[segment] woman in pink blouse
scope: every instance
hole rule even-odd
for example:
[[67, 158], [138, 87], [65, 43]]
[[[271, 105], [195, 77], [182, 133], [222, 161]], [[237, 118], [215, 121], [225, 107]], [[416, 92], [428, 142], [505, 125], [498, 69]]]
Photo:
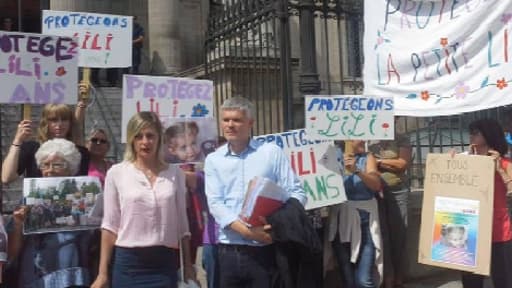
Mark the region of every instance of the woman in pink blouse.
[[[123, 162], [112, 166], [107, 173], [104, 192], [104, 214], [102, 226], [101, 252], [99, 274], [91, 288], [116, 287], [130, 288], [143, 287], [177, 287], [178, 254], [180, 242], [182, 246], [185, 279], [196, 279], [190, 258], [190, 235], [186, 211], [186, 199], [185, 176], [179, 168], [165, 163], [162, 152], [162, 127], [157, 115], [152, 112], [139, 112], [128, 121], [126, 150]], [[112, 275], [109, 279], [109, 264], [112, 264]]]

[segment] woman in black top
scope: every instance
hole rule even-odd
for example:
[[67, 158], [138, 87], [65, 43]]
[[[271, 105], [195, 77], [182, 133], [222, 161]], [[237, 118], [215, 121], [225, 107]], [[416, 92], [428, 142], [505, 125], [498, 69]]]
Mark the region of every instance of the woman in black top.
[[[2, 167], [1, 179], [3, 183], [9, 183], [15, 180], [21, 175], [25, 177], [42, 177], [41, 171], [38, 168], [34, 156], [40, 145], [49, 139], [58, 138], [63, 138], [77, 143], [76, 139], [81, 139], [79, 131], [82, 129], [77, 129], [80, 125], [77, 120], [83, 121], [83, 113], [86, 106], [83, 101], [79, 101], [75, 113], [69, 105], [61, 104], [48, 104], [44, 106], [41, 118], [37, 132], [37, 141], [29, 140], [32, 136], [32, 120], [23, 120], [19, 123], [16, 134], [7, 155], [4, 160]], [[79, 171], [77, 175], [88, 175], [89, 155], [88, 150], [84, 147], [76, 145], [82, 157]], [[81, 93], [85, 89], [82, 84], [80, 88]]]

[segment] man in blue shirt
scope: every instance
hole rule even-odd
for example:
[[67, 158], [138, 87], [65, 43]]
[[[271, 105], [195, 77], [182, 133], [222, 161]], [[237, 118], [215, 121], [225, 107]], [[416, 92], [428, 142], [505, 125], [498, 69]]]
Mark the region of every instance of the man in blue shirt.
[[275, 264], [269, 225], [250, 227], [239, 220], [239, 214], [241, 210], [249, 182], [256, 176], [268, 178], [286, 190], [288, 195], [297, 199], [304, 205], [306, 201], [306, 195], [297, 176], [293, 171], [286, 156], [280, 148], [274, 144], [262, 143], [251, 139], [251, 129], [253, 125], [255, 112], [253, 104], [249, 100], [239, 97], [234, 97], [226, 100], [221, 107], [221, 126], [224, 136], [228, 143], [207, 156], [205, 163], [205, 176], [206, 192], [209, 208], [216, 221], [220, 226], [218, 251], [220, 271], [220, 286], [224, 288], [237, 287], [253, 287], [262, 288], [271, 287], [271, 279]]

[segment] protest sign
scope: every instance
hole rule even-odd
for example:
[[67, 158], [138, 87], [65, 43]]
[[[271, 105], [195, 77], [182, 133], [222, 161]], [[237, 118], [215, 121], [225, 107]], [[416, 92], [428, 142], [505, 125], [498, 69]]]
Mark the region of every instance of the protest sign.
[[493, 159], [487, 156], [465, 155], [429, 154], [427, 157], [422, 211], [419, 250], [419, 262], [424, 264], [472, 272], [489, 276], [491, 251], [495, 164]]
[[292, 168], [299, 177], [302, 183], [308, 199], [305, 209], [312, 209], [337, 204], [346, 201], [346, 197], [342, 178], [340, 165], [337, 160], [336, 149], [332, 141], [315, 141], [309, 140], [309, 137], [304, 129], [299, 129], [281, 133], [264, 135], [253, 137], [258, 141], [263, 142], [274, 143], [283, 149], [284, 153], [289, 157]]
[[43, 10], [42, 21], [42, 30], [44, 34], [74, 37], [79, 38], [77, 47], [80, 51], [79, 60], [79, 67], [103, 68], [110, 67], [130, 67], [132, 64], [132, 17], [128, 16], [101, 14], [82, 12]]
[[44, 233], [53, 232], [94, 229], [99, 227], [101, 223], [101, 217], [96, 217], [93, 213], [97, 205], [102, 207], [102, 203], [98, 202], [97, 199], [102, 199], [101, 194], [101, 185], [98, 178], [87, 176], [79, 177], [59, 177], [37, 178], [24, 178], [23, 189], [24, 200], [29, 209], [24, 225], [24, 234]]
[[184, 118], [213, 117], [213, 81], [158, 76], [124, 75], [123, 82], [122, 121], [122, 140], [126, 142], [126, 129], [129, 119], [138, 112], [143, 111], [151, 111], [157, 113], [162, 120], [165, 117]]
[[434, 1], [386, 0], [366, 0], [364, 22], [364, 95], [395, 96], [395, 114], [402, 115], [426, 117], [455, 114], [491, 108], [511, 104], [512, 58], [510, 38], [512, 14], [512, 1], [450, 0]]
[[389, 97], [382, 98], [378, 97], [357, 96], [343, 95], [335, 96], [306, 96], [305, 101], [305, 109], [306, 129], [309, 139], [326, 140], [385, 140], [394, 138], [394, 105], [393, 98]]
[[0, 103], [21, 104], [45, 104], [49, 103], [62, 104], [73, 104], [77, 102], [77, 89], [78, 71], [77, 66], [78, 52], [76, 48], [76, 41], [68, 37], [59, 37], [36, 34], [0, 31], [0, 86], [2, 90], [0, 94]]
[[168, 163], [196, 163], [203, 162], [206, 156], [217, 148], [217, 123], [216, 119], [209, 117], [183, 118], [166, 117], [161, 117], [162, 125], [164, 129], [165, 145], [165, 158]]

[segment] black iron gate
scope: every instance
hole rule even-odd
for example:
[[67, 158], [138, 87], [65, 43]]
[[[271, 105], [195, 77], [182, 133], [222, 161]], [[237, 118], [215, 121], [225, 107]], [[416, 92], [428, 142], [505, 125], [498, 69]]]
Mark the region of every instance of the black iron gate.
[[[215, 81], [217, 107], [225, 99], [235, 95], [242, 95], [256, 103], [258, 114], [254, 132], [260, 134], [277, 132], [303, 126], [303, 95], [323, 93], [344, 93], [345, 86], [353, 89], [355, 94], [361, 85], [357, 78], [361, 73], [361, 53], [359, 37], [362, 30], [360, 1], [324, 0], [320, 1], [304, 0], [219, 0], [211, 2], [206, 45], [206, 69], [207, 77]], [[323, 70], [319, 73], [317, 67], [317, 57], [321, 61]], [[345, 50], [350, 51], [345, 57], [339, 57]], [[317, 40], [316, 33], [320, 34]]]
[[[211, 5], [206, 45], [206, 76], [215, 82], [216, 107], [225, 99], [235, 95], [241, 95], [252, 100], [257, 106], [257, 121], [254, 131], [255, 135], [280, 132], [290, 129], [304, 127], [304, 95], [317, 94], [333, 95], [340, 94], [361, 94], [363, 86], [361, 77], [363, 58], [363, 0], [211, 0]], [[463, 148], [468, 145], [467, 125], [471, 120], [484, 117], [503, 119], [503, 109], [499, 108], [453, 116], [417, 118], [401, 117], [397, 128], [409, 136], [414, 152], [410, 173], [413, 187], [423, 187], [424, 162], [427, 154], [433, 152], [446, 152], [449, 147]]]

